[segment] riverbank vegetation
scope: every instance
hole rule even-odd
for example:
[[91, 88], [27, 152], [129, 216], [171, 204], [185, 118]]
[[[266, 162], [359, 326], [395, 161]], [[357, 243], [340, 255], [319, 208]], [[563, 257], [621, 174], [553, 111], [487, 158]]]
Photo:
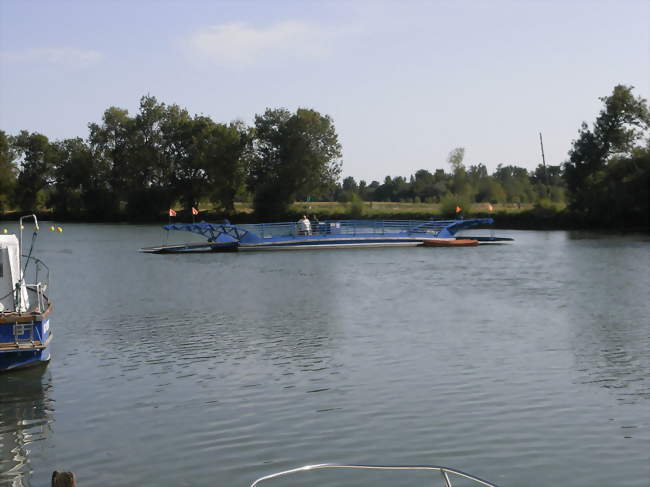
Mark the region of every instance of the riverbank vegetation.
[[633, 95], [631, 87], [619, 85], [603, 101], [604, 107], [591, 129], [583, 123], [563, 165], [539, 164], [533, 171], [511, 164], [500, 164], [491, 175], [480, 161], [467, 164], [463, 147], [452, 150], [446, 161], [432, 161], [432, 169], [421, 169], [408, 176], [386, 176], [383, 181], [358, 181], [349, 176], [341, 180], [342, 151], [332, 118], [311, 109], [268, 109], [249, 126], [240, 121], [221, 123], [202, 115], [192, 116], [180, 106], [163, 104], [150, 95], [142, 98], [136, 115], [117, 107], [108, 107], [99, 123], [90, 123], [87, 137], [52, 141], [45, 135], [24, 130], [13, 136], [0, 131], [0, 215], [36, 209], [50, 217], [66, 220], [103, 221], [156, 221], [167, 218], [167, 208], [176, 208], [180, 218], [191, 215], [190, 208], [200, 208], [203, 218], [229, 218], [238, 221], [285, 219], [303, 213], [316, 214], [320, 218], [421, 218], [496, 214], [500, 224], [522, 227], [613, 226], [647, 229], [650, 162], [650, 143], [647, 136], [650, 119], [647, 101]]

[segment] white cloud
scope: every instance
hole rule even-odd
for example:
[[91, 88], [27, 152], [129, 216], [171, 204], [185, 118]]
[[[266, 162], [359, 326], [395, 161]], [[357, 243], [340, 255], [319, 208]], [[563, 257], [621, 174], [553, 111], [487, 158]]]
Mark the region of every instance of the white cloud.
[[95, 64], [101, 60], [102, 55], [99, 51], [69, 47], [57, 47], [55, 48], [34, 48], [17, 51], [6, 51], [0, 52], [0, 60], [9, 63], [39, 63], [70, 67], [84, 67]]
[[191, 35], [187, 43], [193, 57], [206, 58], [223, 65], [247, 66], [261, 62], [301, 58], [299, 59], [321, 58], [329, 54], [334, 35], [315, 25], [300, 21], [285, 21], [266, 27], [254, 27], [241, 23], [232, 23], [209, 27], [198, 30]]

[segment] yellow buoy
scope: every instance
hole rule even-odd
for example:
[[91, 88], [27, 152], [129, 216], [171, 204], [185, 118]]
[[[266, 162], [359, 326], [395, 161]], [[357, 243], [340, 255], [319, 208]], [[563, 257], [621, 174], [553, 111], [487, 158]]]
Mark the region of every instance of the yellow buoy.
[[8, 232], [9, 231], [5, 228], [4, 230], [3, 228], [3, 233], [7, 234]]
[[50, 226], [50, 230], [53, 231], [55, 231], [55, 227], [54, 226]]
[[61, 227], [57, 227], [56, 231], [59, 233], [63, 233], [61, 232], [63, 231]]

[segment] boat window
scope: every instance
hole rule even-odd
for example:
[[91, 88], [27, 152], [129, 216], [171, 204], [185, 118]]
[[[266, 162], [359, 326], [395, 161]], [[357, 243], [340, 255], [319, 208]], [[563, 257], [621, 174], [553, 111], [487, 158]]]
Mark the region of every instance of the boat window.
[[3, 278], [3, 264], [4, 263], [0, 262], [0, 279]]

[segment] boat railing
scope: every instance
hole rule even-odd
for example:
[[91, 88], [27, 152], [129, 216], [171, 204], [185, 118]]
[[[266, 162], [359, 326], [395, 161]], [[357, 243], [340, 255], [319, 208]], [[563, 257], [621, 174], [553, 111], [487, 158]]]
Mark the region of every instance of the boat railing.
[[[47, 293], [49, 288], [50, 272], [49, 267], [41, 260], [32, 256], [22, 255], [26, 263], [25, 272], [29, 272], [29, 276], [24, 276], [25, 283], [30, 299], [30, 308], [34, 311], [41, 313], [47, 309], [48, 303]], [[36, 299], [35, 304], [32, 300], [32, 297]]]
[[[30, 302], [30, 311], [39, 313], [43, 313], [47, 308], [49, 304], [49, 301], [45, 293], [45, 290], [42, 285], [39, 283], [34, 285], [26, 285], [27, 290], [30, 297], [29, 304]], [[31, 298], [35, 298], [35, 303]]]
[[32, 256], [23, 255], [24, 261], [26, 264], [23, 272], [25, 273], [24, 280], [27, 286], [33, 286], [40, 285], [45, 293], [49, 285], [50, 277], [50, 268], [41, 260]]
[[440, 473], [444, 487], [452, 487], [452, 479], [464, 478], [473, 482], [477, 485], [481, 485], [487, 487], [498, 487], [497, 485], [468, 473], [452, 468], [440, 466], [425, 465], [407, 466], [356, 465], [336, 464], [318, 464], [316, 465], [309, 465], [268, 475], [255, 480], [250, 487], [255, 487], [265, 481], [268, 480], [293, 474], [321, 469], [341, 469], [399, 471], [428, 471]]
[[340, 235], [375, 234], [382, 235], [388, 233], [394, 234], [398, 233], [407, 235], [422, 234], [436, 235], [444, 228], [454, 223], [454, 220], [435, 221], [431, 220], [329, 220], [311, 222], [311, 230], [306, 233], [298, 222], [263, 223], [239, 225], [262, 238], [284, 237], [307, 235], [320, 236], [342, 234]]

